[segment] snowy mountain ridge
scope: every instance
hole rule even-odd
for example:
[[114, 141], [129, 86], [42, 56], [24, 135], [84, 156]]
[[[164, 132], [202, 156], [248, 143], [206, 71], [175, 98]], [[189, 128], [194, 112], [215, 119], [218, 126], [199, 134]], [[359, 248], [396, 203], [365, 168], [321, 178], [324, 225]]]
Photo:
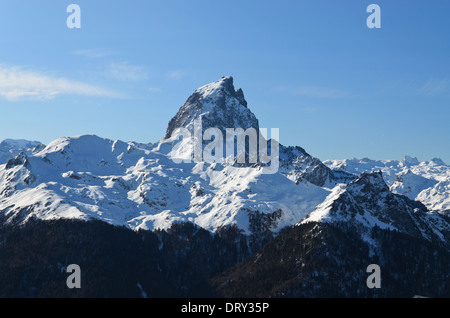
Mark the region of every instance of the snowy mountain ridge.
[[406, 156], [401, 160], [373, 160], [366, 158], [361, 159], [327, 160], [323, 163], [335, 172], [345, 172], [357, 175], [366, 172], [382, 171], [384, 179], [393, 192], [407, 196], [411, 199], [419, 201], [425, 205], [429, 210], [436, 211], [445, 211], [450, 210], [450, 166], [445, 163], [439, 158], [434, 158], [428, 161], [419, 162], [417, 158]]
[[[260, 166], [236, 166], [219, 163], [196, 162], [186, 163], [175, 163], [171, 152], [174, 141], [167, 137], [155, 144], [139, 144], [131, 142], [114, 141], [91, 135], [59, 138], [43, 148], [22, 152], [0, 163], [0, 210], [3, 219], [11, 223], [22, 223], [33, 218], [48, 220], [60, 218], [99, 219], [115, 225], [124, 225], [132, 229], [166, 229], [176, 222], [192, 222], [212, 232], [223, 226], [235, 225], [246, 233], [256, 226], [251, 222], [263, 222], [257, 226], [275, 232], [302, 219], [329, 194], [329, 190], [312, 183], [324, 182], [314, 175], [317, 166], [330, 174], [330, 170], [303, 150], [294, 152], [288, 148], [284, 148], [283, 172], [288, 174], [291, 162], [296, 162], [296, 177], [294, 182], [280, 172], [270, 175], [264, 175]], [[168, 125], [168, 134], [176, 126], [190, 129], [194, 120], [202, 118], [203, 128], [259, 127], [256, 117], [248, 108], [241, 89], [235, 90], [232, 77], [223, 77], [218, 81], [207, 85], [195, 91]], [[182, 148], [180, 156], [185, 155]]]
[[20, 139], [4, 139], [0, 144], [0, 164], [6, 161], [22, 152], [29, 153], [36, 151], [44, 147], [44, 145], [37, 141], [31, 141]]
[[220, 80], [197, 89], [169, 122], [165, 138], [155, 143], [144, 144], [111, 140], [92, 135], [60, 138], [45, 146], [37, 142], [13, 141], [8, 140], [0, 144], [3, 155], [0, 159], [0, 221], [12, 224], [21, 224], [35, 218], [45, 220], [64, 218], [89, 220], [96, 219], [134, 229], [168, 229], [176, 222], [191, 222], [212, 232], [226, 226], [235, 226], [246, 234], [263, 231], [275, 234], [285, 227], [308, 221], [329, 222], [351, 221], [369, 228], [376, 225], [431, 240], [448, 241], [448, 223], [443, 216], [450, 207], [450, 167], [436, 159], [423, 163], [408, 156], [400, 161], [347, 160], [322, 162], [309, 154], [302, 147], [288, 147], [280, 144], [279, 155], [280, 166], [275, 174], [264, 174], [262, 165], [237, 165], [224, 162], [175, 162], [173, 158], [192, 156], [189, 140], [174, 154], [172, 131], [180, 127], [192, 129], [195, 120], [202, 119], [202, 130], [213, 127], [222, 130], [228, 128], [259, 128], [259, 122], [248, 106], [241, 89], [234, 90], [233, 77], [222, 77]]
[[87, 219], [96, 218], [117, 225], [126, 225], [133, 229], [169, 228], [173, 222], [190, 221], [200, 226], [213, 231], [219, 227], [237, 223], [241, 229], [248, 231], [249, 214], [279, 212], [274, 229], [282, 228], [301, 219], [326, 197], [328, 191], [307, 182], [297, 185], [282, 175], [263, 175], [260, 169], [245, 167], [241, 168], [205, 163], [175, 164], [165, 155], [135, 144], [109, 140], [94, 136], [81, 136], [69, 138], [62, 138], [50, 144], [44, 149], [30, 156], [21, 154], [0, 166], [0, 211], [11, 221], [24, 221], [31, 217], [42, 219], [52, 219], [62, 217]]
[[405, 196], [391, 192], [384, 180], [381, 172], [374, 172], [370, 173], [363, 173], [346, 185], [338, 185], [324, 201], [316, 207], [314, 211], [298, 224], [304, 224], [310, 222], [324, 222], [343, 223], [347, 226], [352, 225], [359, 229], [363, 238], [367, 240], [371, 229], [376, 226], [382, 229], [394, 230], [415, 237], [421, 237], [426, 240], [434, 242], [439, 241], [445, 245], [449, 243], [450, 225], [438, 212], [429, 212], [425, 206], [419, 202], [410, 199]]

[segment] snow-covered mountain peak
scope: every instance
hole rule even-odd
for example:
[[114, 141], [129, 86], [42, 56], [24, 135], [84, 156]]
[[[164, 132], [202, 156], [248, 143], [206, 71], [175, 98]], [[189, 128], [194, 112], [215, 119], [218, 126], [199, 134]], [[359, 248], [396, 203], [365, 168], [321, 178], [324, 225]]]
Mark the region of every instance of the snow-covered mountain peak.
[[247, 103], [244, 97], [242, 89], [239, 88], [235, 90], [233, 82], [233, 77], [229, 76], [224, 76], [217, 81], [203, 86], [197, 89], [194, 93], [200, 95], [203, 99], [210, 98], [214, 100], [221, 98], [221, 95], [227, 95], [236, 98], [240, 101], [242, 105], [247, 106]]
[[450, 180], [450, 166], [438, 158], [434, 158], [428, 161], [419, 162], [415, 157], [406, 156], [400, 160], [371, 160], [366, 158], [361, 159], [328, 160], [323, 162], [336, 173], [346, 172], [355, 175], [365, 172], [371, 172], [379, 170], [383, 171], [383, 177], [393, 192], [404, 195], [411, 199], [417, 200], [424, 204], [429, 210], [436, 211], [447, 211], [450, 207], [450, 198], [449, 189], [446, 185]]
[[32, 141], [20, 139], [4, 139], [0, 144], [0, 165], [5, 163], [9, 160], [14, 158], [21, 153], [27, 154], [29, 155], [34, 152], [38, 152], [45, 147], [43, 144], [37, 141]]
[[255, 115], [249, 109], [242, 90], [234, 88], [233, 79], [230, 75], [217, 81], [198, 88], [187, 100], [174, 117], [170, 121], [166, 132], [165, 139], [168, 139], [177, 128], [186, 128], [192, 131], [194, 126], [194, 121], [201, 119], [202, 123], [202, 132], [209, 128], [217, 128], [224, 132], [228, 128], [241, 128], [246, 129], [252, 127], [259, 131], [259, 123]]
[[4, 139], [0, 144], [0, 151], [8, 151], [14, 149], [26, 150], [27, 149], [32, 149], [38, 146], [43, 145], [38, 141], [32, 141], [21, 139]]
[[355, 229], [363, 239], [371, 243], [370, 232], [375, 226], [384, 229], [395, 230], [414, 237], [421, 237], [430, 241], [438, 241], [448, 245], [448, 233], [450, 229], [448, 222], [438, 213], [429, 212], [424, 205], [416, 201], [411, 200], [404, 196], [391, 192], [385, 183], [380, 172], [364, 173], [347, 185], [337, 185], [326, 199], [316, 207], [314, 211], [298, 224], [313, 222], [324, 222]]
[[390, 188], [386, 184], [383, 178], [383, 175], [381, 171], [376, 171], [369, 173], [363, 173], [356, 178], [356, 179], [352, 181], [348, 184], [347, 189], [351, 190], [354, 193], [359, 193], [364, 196], [371, 195], [377, 195], [388, 192]]
[[125, 142], [118, 140], [114, 141], [109, 139], [99, 137], [95, 135], [81, 135], [83, 136], [66, 137], [60, 138], [52, 142], [42, 150], [33, 154], [31, 160], [33, 165], [37, 165], [42, 169], [57, 169], [61, 173], [69, 171], [86, 172], [101, 176], [123, 174], [128, 167], [134, 166], [139, 159], [148, 155], [153, 145], [148, 145], [131, 142]]
[[430, 164], [432, 164], [438, 166], [448, 166], [442, 159], [438, 158], [433, 158], [430, 160]]
[[409, 169], [397, 174], [396, 178], [394, 182], [390, 188], [393, 192], [404, 195], [413, 200], [415, 200], [419, 194], [423, 190], [434, 186], [438, 181], [421, 176], [414, 173]]
[[37, 154], [37, 156], [42, 156], [53, 153], [57, 152], [61, 152], [65, 153], [70, 152], [75, 153], [80, 151], [84, 154], [89, 155], [105, 151], [106, 149], [109, 153], [111, 150], [113, 145], [113, 141], [108, 139], [102, 138], [95, 135], [80, 135], [82, 136], [64, 137], [55, 140], [47, 145], [44, 149]]
[[28, 158], [25, 153], [21, 152], [17, 155], [17, 156], [9, 160], [8, 161], [6, 164], [5, 169], [11, 169], [12, 167], [19, 166], [29, 167], [30, 165]]
[[419, 159], [418, 161], [417, 157], [414, 157], [406, 155], [406, 156], [403, 157], [402, 162], [407, 165], [416, 165], [420, 164]]

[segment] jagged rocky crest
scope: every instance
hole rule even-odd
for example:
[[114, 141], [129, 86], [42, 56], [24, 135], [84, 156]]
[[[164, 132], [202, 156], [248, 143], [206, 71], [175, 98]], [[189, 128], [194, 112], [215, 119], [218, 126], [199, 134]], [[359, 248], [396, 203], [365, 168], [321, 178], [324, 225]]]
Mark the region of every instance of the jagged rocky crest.
[[187, 100], [174, 117], [170, 121], [166, 132], [165, 139], [170, 138], [175, 129], [183, 127], [189, 129], [193, 129], [193, 121], [201, 118], [203, 131], [209, 128], [218, 128], [225, 133], [225, 128], [241, 128], [246, 129], [252, 127], [259, 131], [259, 123], [257, 118], [248, 108], [242, 89], [235, 90], [232, 76], [223, 76], [220, 80], [197, 89]]
[[[169, 139], [177, 128], [186, 128], [192, 131], [194, 124], [194, 120], [201, 120], [203, 132], [209, 128], [219, 128], [225, 136], [226, 128], [242, 128], [245, 130], [249, 128], [253, 128], [259, 133], [259, 122], [253, 112], [249, 109], [243, 93], [242, 89], [235, 90], [232, 77], [228, 76], [224, 76], [218, 81], [204, 86], [198, 89], [192, 94], [174, 117], [170, 121], [166, 132], [165, 139]], [[280, 144], [280, 171], [296, 183], [307, 181], [318, 186], [330, 185], [342, 180], [342, 174], [335, 174], [318, 159], [313, 157], [300, 147], [288, 147]], [[262, 138], [259, 134], [258, 138]]]
[[300, 223], [317, 222], [323, 222], [339, 224], [353, 224], [355, 228], [359, 228], [361, 239], [374, 227], [396, 231], [418, 238], [433, 242], [450, 250], [450, 243], [449, 239], [450, 227], [448, 223], [439, 213], [428, 213], [427, 209], [422, 203], [412, 200], [405, 196], [391, 192], [384, 180], [381, 171], [371, 173], [364, 173], [348, 184], [337, 187], [329, 197], [322, 203], [306, 218]]

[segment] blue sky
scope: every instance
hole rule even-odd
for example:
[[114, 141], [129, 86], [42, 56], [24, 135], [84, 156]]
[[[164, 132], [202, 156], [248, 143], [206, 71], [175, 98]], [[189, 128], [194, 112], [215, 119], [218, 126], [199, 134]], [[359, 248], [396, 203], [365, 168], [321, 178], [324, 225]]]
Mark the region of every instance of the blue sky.
[[[288, 145], [299, 145], [320, 159], [363, 157], [378, 159], [399, 159], [406, 155], [416, 156], [422, 161], [438, 156], [450, 164], [450, 36], [450, 2], [445, 0], [371, 0], [313, 0], [301, 1], [231, 0], [227, 1], [205, 0], [152, 1], [148, 0], [88, 0], [26, 0], [1, 1], [0, 11], [0, 140], [7, 138], [24, 138], [47, 143], [59, 137], [86, 134], [127, 141], [154, 142], [163, 137], [168, 121], [196, 88], [227, 75], [234, 76], [235, 86], [243, 89], [250, 108], [259, 119], [261, 128], [280, 128], [280, 143]], [[372, 2], [381, 6], [382, 29], [368, 29], [366, 8]], [[73, 2], [81, 7], [81, 29], [68, 29], [66, 8]]]

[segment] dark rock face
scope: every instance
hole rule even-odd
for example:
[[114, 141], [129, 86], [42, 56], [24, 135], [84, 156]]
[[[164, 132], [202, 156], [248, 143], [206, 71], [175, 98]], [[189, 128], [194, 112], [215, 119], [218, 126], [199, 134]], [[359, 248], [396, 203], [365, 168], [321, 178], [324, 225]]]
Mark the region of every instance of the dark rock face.
[[409, 236], [427, 241], [450, 251], [450, 224], [440, 213], [430, 213], [422, 203], [414, 201], [403, 195], [392, 193], [384, 180], [381, 172], [374, 172], [370, 173], [364, 173], [348, 184], [335, 189], [332, 197], [318, 206], [302, 223], [323, 219], [328, 223], [342, 223], [351, 224], [361, 238], [367, 237], [372, 227], [379, 227], [400, 232]]
[[280, 145], [280, 171], [292, 180], [297, 183], [301, 182], [302, 180], [306, 180], [309, 182], [318, 186], [324, 186], [327, 182], [331, 183], [335, 181], [335, 177], [332, 171], [317, 158], [313, 157], [300, 147], [288, 147]]
[[240, 103], [246, 107], [247, 107], [247, 101], [245, 100], [243, 90], [240, 88], [239, 87], [236, 91], [236, 97], [240, 102]]
[[[346, 222], [350, 224], [354, 224], [355, 228], [360, 227], [368, 229], [374, 226], [393, 229], [412, 237], [424, 239], [437, 245], [450, 250], [450, 241], [447, 236], [450, 231], [450, 225], [440, 214], [430, 215], [426, 208], [422, 203], [412, 200], [405, 196], [392, 193], [384, 180], [381, 172], [375, 172], [371, 173], [363, 173], [357, 178], [346, 185], [345, 190], [328, 206], [333, 222]], [[364, 236], [364, 229], [359, 229], [360, 236]]]
[[6, 169], [10, 169], [16, 166], [23, 165], [23, 166], [28, 168], [30, 166], [28, 158], [25, 154], [21, 153], [20, 154], [16, 156], [16, 157], [9, 160], [8, 161], [6, 165]]

